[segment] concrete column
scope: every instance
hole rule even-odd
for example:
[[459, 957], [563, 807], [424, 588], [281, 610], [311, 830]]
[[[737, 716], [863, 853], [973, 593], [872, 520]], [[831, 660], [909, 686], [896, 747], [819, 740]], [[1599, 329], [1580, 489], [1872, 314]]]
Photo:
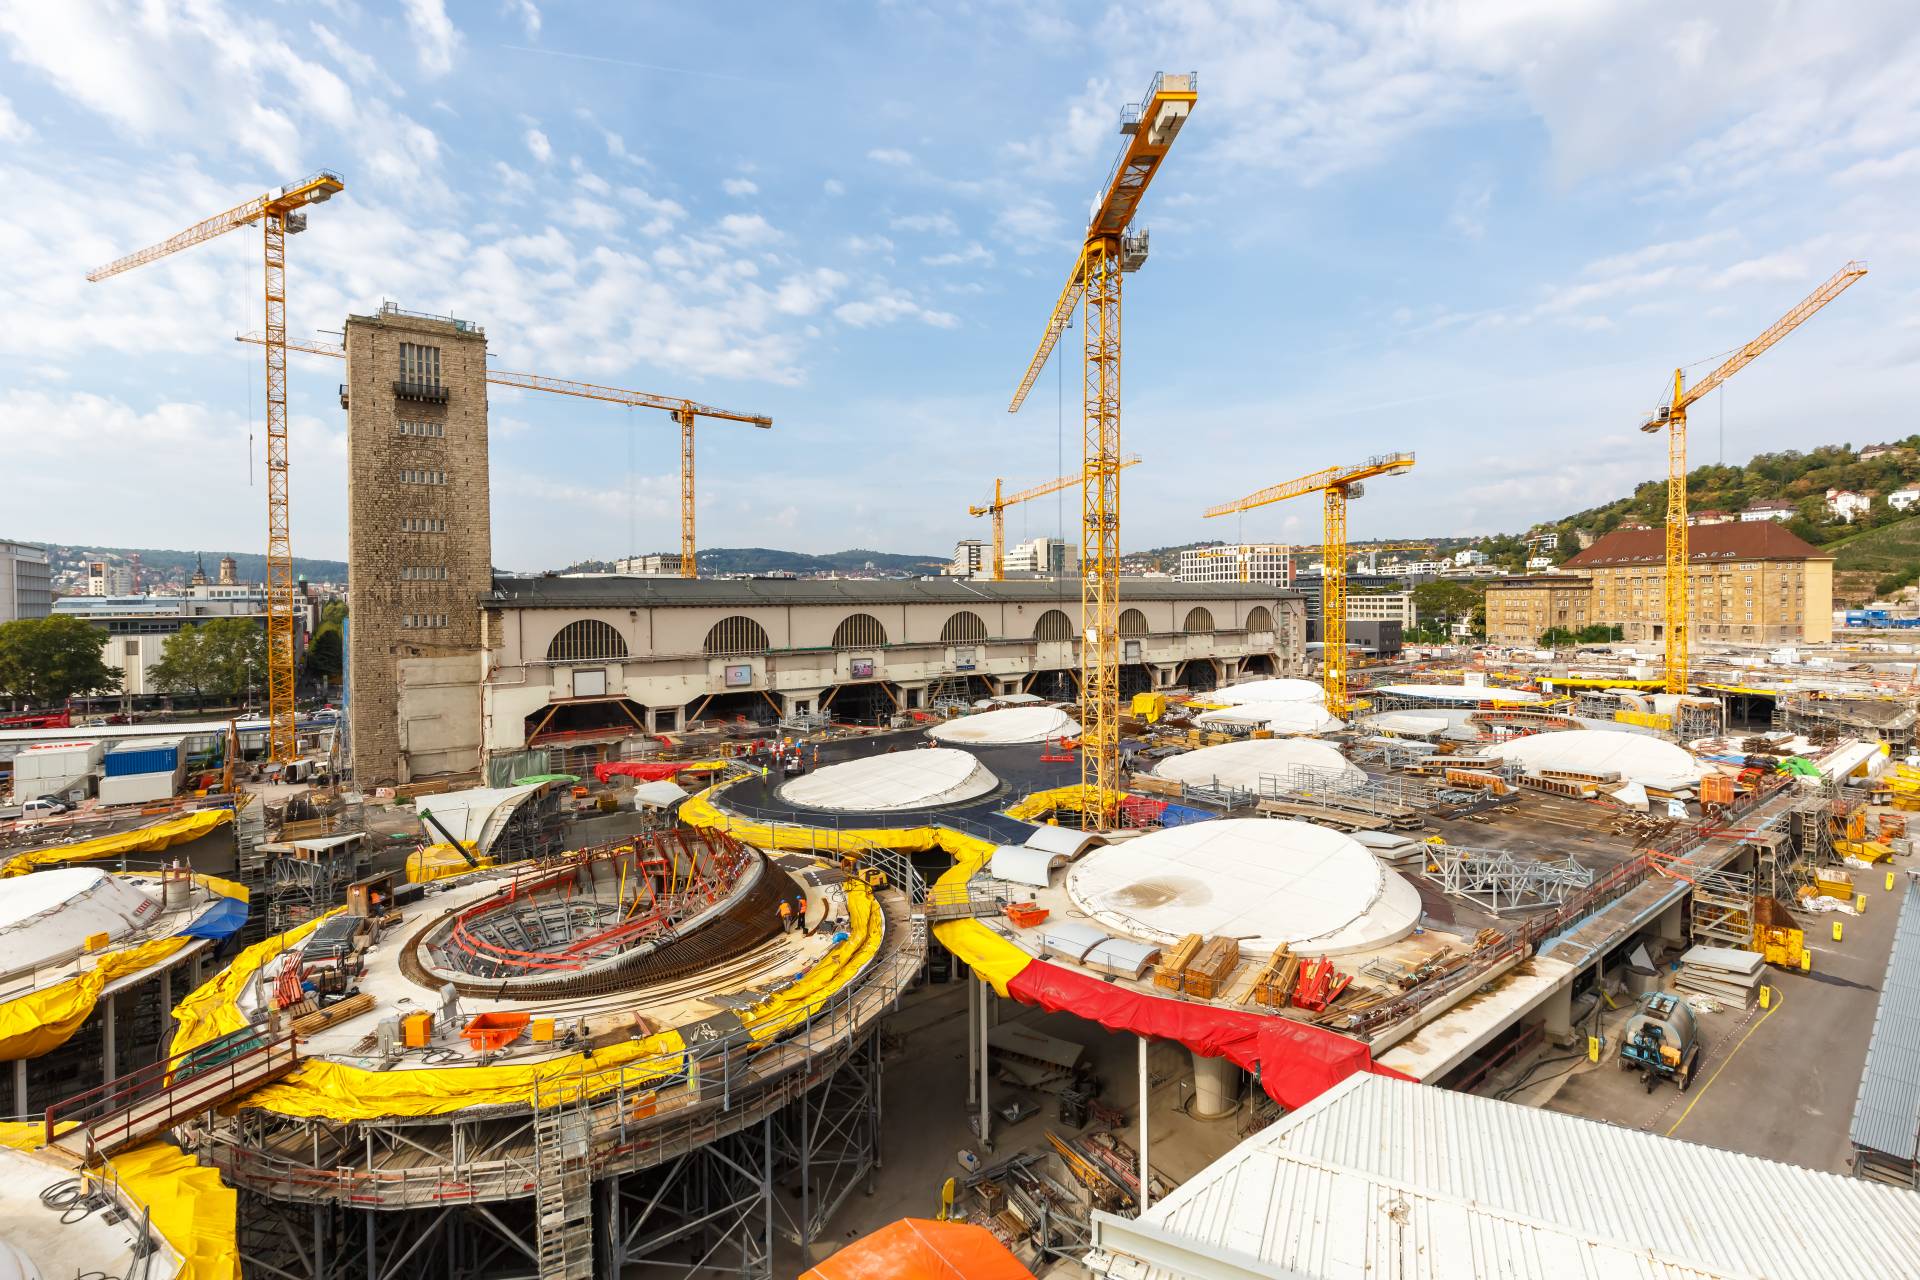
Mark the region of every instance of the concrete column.
[[1188, 1111], [1197, 1119], [1213, 1119], [1231, 1114], [1237, 1109], [1239, 1081], [1237, 1068], [1224, 1057], [1206, 1057], [1195, 1052], [1193, 1056], [1195, 1087], [1194, 1100]]
[[1150, 1105], [1147, 1038], [1143, 1036], [1138, 1038], [1138, 1143], [1140, 1192], [1137, 1213], [1143, 1215], [1150, 1206], [1150, 1173], [1148, 1116]]
[[1677, 901], [1659, 916], [1657, 923], [1657, 935], [1662, 939], [1676, 941], [1683, 939], [1683, 901]]
[[1566, 1044], [1572, 1039], [1573, 1031], [1571, 1022], [1572, 1002], [1572, 984], [1569, 980], [1551, 992], [1541, 1006], [1543, 1017], [1543, 1031], [1547, 1038], [1558, 1044]]
[[28, 1059], [22, 1058], [13, 1061], [13, 1088], [15, 1100], [14, 1115], [23, 1121], [28, 1119]]
[[116, 1042], [116, 1015], [117, 995], [107, 997], [100, 1005], [103, 1018], [102, 1046], [103, 1060], [103, 1083], [110, 1082], [116, 1078], [117, 1047]]
[[[164, 967], [159, 976], [159, 1005], [163, 1027], [168, 1020], [173, 1006], [172, 997], [172, 966]], [[163, 1030], [162, 1058], [165, 1058], [164, 1045], [166, 1037]]]
[[967, 980], [967, 1102], [969, 1107], [978, 1101], [978, 1045], [979, 1025], [977, 1011], [979, 996], [977, 979], [970, 974]]
[[984, 1151], [991, 1152], [989, 1083], [990, 1053], [987, 1039], [989, 1010], [995, 995], [984, 979], [980, 979], [981, 1002], [979, 1025], [980, 1051], [979, 1102], [979, 1137]]

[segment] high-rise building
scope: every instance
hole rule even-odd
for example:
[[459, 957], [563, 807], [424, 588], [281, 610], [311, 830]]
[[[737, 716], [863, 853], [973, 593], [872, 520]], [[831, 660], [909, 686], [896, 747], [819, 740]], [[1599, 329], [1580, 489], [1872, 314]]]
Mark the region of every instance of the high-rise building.
[[47, 617], [51, 608], [50, 563], [46, 547], [0, 539], [0, 622]]
[[87, 595], [97, 597], [124, 596], [133, 592], [133, 575], [130, 567], [116, 562], [96, 560], [88, 562]]
[[[481, 642], [480, 599], [491, 587], [485, 330], [467, 321], [410, 313], [386, 303], [375, 316], [350, 316], [346, 322], [348, 438], [349, 643], [347, 696], [353, 769], [358, 786], [371, 787], [479, 766], [478, 705], [473, 691]], [[409, 750], [409, 725], [432, 725], [432, 750]]]
[[1051, 537], [1039, 537], [1008, 547], [1005, 558], [1006, 573], [1028, 573], [1049, 576], [1063, 576], [1077, 573], [1079, 569], [1079, 547], [1062, 539]]
[[971, 578], [984, 576], [990, 572], [990, 566], [987, 562], [989, 553], [980, 539], [965, 539], [956, 543], [955, 554], [944, 572], [944, 576], [950, 576]]
[[622, 558], [614, 561], [614, 572], [627, 576], [657, 577], [680, 576], [681, 566], [681, 556], [677, 553], [652, 553], [644, 555]]

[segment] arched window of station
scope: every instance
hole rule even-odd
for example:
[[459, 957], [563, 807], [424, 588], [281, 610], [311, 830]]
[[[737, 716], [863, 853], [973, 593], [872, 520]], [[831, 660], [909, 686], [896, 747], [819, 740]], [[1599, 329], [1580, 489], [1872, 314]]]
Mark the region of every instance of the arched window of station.
[[1247, 613], [1245, 629], [1250, 632], [1271, 632], [1274, 628], [1274, 621], [1271, 613], [1265, 606], [1255, 606]]
[[704, 644], [704, 653], [709, 656], [736, 656], [764, 653], [771, 647], [767, 631], [756, 621], [741, 614], [721, 619], [710, 629]]
[[1123, 637], [1140, 637], [1148, 634], [1148, 622], [1143, 612], [1134, 608], [1127, 608], [1119, 615], [1117, 626], [1118, 634]]
[[856, 613], [843, 619], [834, 633], [832, 646], [837, 649], [851, 649], [883, 647], [888, 644], [887, 633], [882, 623], [870, 614]]
[[1044, 642], [1061, 642], [1071, 640], [1073, 633], [1072, 621], [1063, 610], [1053, 609], [1043, 613], [1037, 621], [1034, 634], [1036, 640]]
[[1215, 630], [1214, 620], [1209, 610], [1204, 607], [1195, 607], [1188, 612], [1182, 630], [1189, 634], [1210, 633]]
[[961, 644], [983, 642], [989, 637], [985, 622], [976, 614], [970, 611], [962, 610], [952, 615], [944, 625], [940, 639], [943, 644]]
[[628, 657], [628, 650], [619, 632], [610, 624], [602, 620], [589, 618], [574, 621], [560, 630], [549, 644], [546, 655], [547, 662], [562, 663], [620, 660]]

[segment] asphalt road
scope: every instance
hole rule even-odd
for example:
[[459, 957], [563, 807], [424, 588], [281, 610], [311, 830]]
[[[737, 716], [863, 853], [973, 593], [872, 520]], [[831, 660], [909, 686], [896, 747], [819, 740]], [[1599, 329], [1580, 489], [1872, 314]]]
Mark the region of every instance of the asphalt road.
[[[1867, 912], [1859, 917], [1812, 916], [1808, 932], [1814, 955], [1811, 973], [1766, 970], [1776, 996], [1771, 1010], [1728, 1010], [1700, 1017], [1706, 1052], [1694, 1086], [1685, 1094], [1663, 1082], [1648, 1094], [1639, 1075], [1619, 1070], [1614, 1059], [1624, 1012], [1609, 1019], [1607, 1049], [1599, 1066], [1579, 1068], [1544, 1104], [1548, 1109], [1587, 1116], [1707, 1145], [1838, 1173], [1850, 1172], [1851, 1149], [1847, 1134], [1904, 887], [1904, 874], [1896, 874], [1896, 891], [1886, 892], [1884, 867], [1877, 872], [1855, 871], [1856, 887], [1867, 896]], [[1843, 941], [1831, 941], [1831, 920], [1843, 922]]]

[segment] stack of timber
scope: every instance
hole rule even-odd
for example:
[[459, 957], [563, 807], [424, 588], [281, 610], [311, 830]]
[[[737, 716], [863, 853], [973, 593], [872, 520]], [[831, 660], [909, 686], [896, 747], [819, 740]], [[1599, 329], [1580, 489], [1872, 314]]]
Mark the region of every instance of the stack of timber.
[[1756, 1002], [1763, 977], [1763, 957], [1751, 951], [1709, 946], [1695, 946], [1683, 954], [1675, 985], [1683, 991], [1701, 994], [1741, 1007], [1750, 1007]]
[[1252, 1001], [1266, 1008], [1283, 1009], [1290, 1005], [1292, 992], [1297, 981], [1300, 959], [1291, 952], [1289, 945], [1283, 943], [1277, 947], [1265, 963], [1254, 975], [1246, 995], [1242, 997], [1242, 1004]]
[[1213, 937], [1205, 942], [1185, 971], [1185, 989], [1188, 994], [1210, 1000], [1224, 993], [1232, 973], [1240, 962], [1239, 945], [1236, 939], [1225, 937]]
[[1179, 991], [1183, 989], [1186, 969], [1196, 956], [1204, 942], [1203, 936], [1194, 932], [1184, 936], [1174, 948], [1164, 953], [1155, 968], [1153, 981], [1155, 986], [1164, 990]]

